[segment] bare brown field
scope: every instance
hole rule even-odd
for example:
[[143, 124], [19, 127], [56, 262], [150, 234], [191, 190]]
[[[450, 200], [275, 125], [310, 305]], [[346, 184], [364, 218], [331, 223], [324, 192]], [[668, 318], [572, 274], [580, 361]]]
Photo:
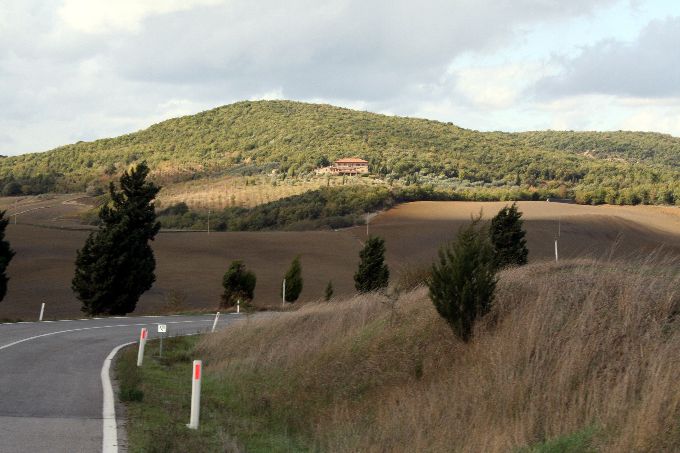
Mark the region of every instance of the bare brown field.
[[[187, 232], [183, 233], [161, 232], [153, 245], [157, 262], [157, 283], [140, 300], [136, 313], [152, 313], [167, 309], [170, 296], [176, 292], [186, 294], [184, 309], [216, 309], [221, 289], [221, 279], [231, 260], [242, 259], [258, 275], [255, 303], [261, 306], [278, 306], [281, 278], [290, 262], [296, 255], [301, 254], [305, 282], [300, 301], [311, 301], [321, 298], [327, 282], [332, 279], [338, 297], [353, 294], [353, 277], [362, 241], [365, 237], [365, 226], [338, 231], [294, 232], [229, 232], [223, 233]], [[607, 257], [614, 248], [616, 257], [637, 256], [663, 246], [666, 253], [680, 256], [680, 217], [676, 209], [651, 207], [584, 206], [541, 202], [523, 202], [518, 205], [525, 215], [531, 261], [553, 260], [553, 242], [560, 220], [560, 256], [564, 258]], [[67, 230], [22, 224], [22, 221], [60, 225], [55, 219], [75, 208], [58, 198], [33, 202], [51, 207], [32, 211], [19, 216], [19, 225], [9, 225], [7, 236], [17, 253], [9, 268], [10, 283], [7, 296], [0, 304], [0, 317], [34, 319], [42, 302], [48, 303], [47, 313], [50, 318], [78, 317], [80, 307], [70, 288], [76, 249], [82, 247], [88, 231]], [[386, 237], [388, 262], [395, 275], [405, 268], [428, 264], [434, 259], [440, 244], [453, 238], [459, 227], [482, 207], [487, 218], [494, 214], [504, 203], [438, 202], [419, 202], [402, 205], [378, 216], [370, 224], [371, 233]]]

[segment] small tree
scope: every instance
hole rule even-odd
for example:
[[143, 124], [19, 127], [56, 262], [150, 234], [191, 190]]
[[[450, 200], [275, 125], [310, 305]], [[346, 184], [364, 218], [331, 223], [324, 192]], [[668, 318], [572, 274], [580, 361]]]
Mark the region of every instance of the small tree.
[[72, 288], [82, 303], [82, 311], [91, 315], [99, 314], [122, 315], [133, 312], [140, 296], [151, 287], [155, 280], [155, 258], [149, 242], [153, 240], [160, 228], [152, 203], [160, 188], [152, 183], [145, 181], [150, 168], [143, 162], [124, 173], [120, 179], [120, 191], [111, 183], [109, 188], [110, 202], [102, 207], [99, 212], [100, 224], [98, 229], [89, 235], [82, 249], [77, 251], [75, 275], [72, 281]]
[[360, 262], [357, 271], [354, 276], [356, 290], [362, 293], [379, 290], [387, 287], [389, 279], [389, 270], [387, 266], [384, 262], [385, 248], [385, 242], [381, 237], [370, 236], [360, 254]]
[[298, 299], [303, 287], [302, 272], [299, 255], [292, 262], [284, 277], [286, 282], [285, 285], [285, 293], [284, 297], [286, 302], [294, 302]]
[[325, 301], [329, 301], [332, 299], [334, 292], [332, 281], [329, 281], [325, 289], [324, 296]]
[[525, 232], [522, 227], [523, 226], [522, 213], [518, 211], [516, 203], [513, 203], [511, 207], [505, 206], [491, 221], [489, 232], [490, 239], [494, 250], [494, 263], [497, 269], [517, 265], [523, 265], [527, 263], [528, 251], [526, 245]]
[[430, 291], [430, 297], [438, 312], [450, 325], [456, 334], [465, 342], [470, 339], [475, 320], [489, 311], [493, 298], [496, 283], [493, 248], [486, 233], [479, 226], [481, 215], [460, 230], [456, 240], [447, 246], [442, 247], [439, 252], [439, 260], [433, 264], [430, 278], [427, 283]]
[[0, 301], [4, 300], [7, 290], [8, 278], [6, 274], [6, 270], [15, 253], [10, 247], [10, 243], [5, 238], [5, 231], [9, 221], [5, 216], [6, 211], [0, 211]]
[[252, 300], [254, 296], [254, 291], [256, 284], [256, 277], [254, 273], [247, 270], [242, 261], [236, 260], [231, 263], [229, 268], [223, 277], [223, 282], [224, 292], [221, 298], [221, 307], [227, 308], [232, 307], [240, 300], [246, 303]]

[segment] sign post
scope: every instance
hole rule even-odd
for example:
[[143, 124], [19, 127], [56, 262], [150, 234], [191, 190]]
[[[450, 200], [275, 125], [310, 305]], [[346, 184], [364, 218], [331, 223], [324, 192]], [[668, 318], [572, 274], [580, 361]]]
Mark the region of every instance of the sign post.
[[167, 326], [164, 324], [158, 324], [158, 331], [160, 338], [160, 342], [159, 357], [163, 358], [162, 357], [163, 347], [163, 339], [164, 335], [167, 331]]
[[137, 367], [141, 367], [143, 362], [144, 350], [146, 342], [147, 336], [147, 329], [145, 328], [141, 328], [138, 352]]
[[191, 429], [198, 429], [199, 424], [200, 402], [200, 398], [202, 374], [202, 360], [194, 360], [192, 370], [192, 391], [191, 406], [190, 421], [187, 427]]

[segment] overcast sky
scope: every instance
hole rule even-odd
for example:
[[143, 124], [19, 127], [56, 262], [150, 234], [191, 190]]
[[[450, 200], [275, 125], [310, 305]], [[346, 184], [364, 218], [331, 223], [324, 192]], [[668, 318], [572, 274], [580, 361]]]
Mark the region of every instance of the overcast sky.
[[328, 103], [382, 113], [432, 118], [474, 129], [511, 131], [545, 129], [658, 131], [680, 136], [680, 4], [675, 0], [285, 0], [0, 0], [0, 155], [39, 151], [80, 140], [91, 140], [139, 130], [163, 119], [197, 112], [244, 99], [287, 99]]

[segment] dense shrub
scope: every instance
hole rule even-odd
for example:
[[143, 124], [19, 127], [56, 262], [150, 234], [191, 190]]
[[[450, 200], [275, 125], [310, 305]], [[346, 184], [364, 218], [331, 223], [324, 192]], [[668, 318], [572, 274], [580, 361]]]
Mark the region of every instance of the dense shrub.
[[254, 291], [256, 284], [256, 276], [252, 271], [248, 271], [242, 261], [236, 260], [231, 263], [229, 268], [224, 275], [222, 284], [224, 289], [221, 299], [221, 307], [234, 307], [239, 300], [246, 303], [252, 300], [254, 296]]
[[354, 276], [356, 290], [363, 293], [384, 289], [388, 286], [389, 278], [389, 270], [385, 262], [385, 240], [376, 236], [369, 237], [360, 253], [360, 262], [357, 271]]
[[475, 321], [490, 310], [496, 283], [493, 248], [487, 234], [487, 230], [480, 225], [481, 215], [459, 231], [455, 242], [441, 248], [439, 252], [439, 260], [433, 264], [428, 284], [430, 297], [439, 314], [447, 321], [457, 335], [465, 342], [470, 339]]

